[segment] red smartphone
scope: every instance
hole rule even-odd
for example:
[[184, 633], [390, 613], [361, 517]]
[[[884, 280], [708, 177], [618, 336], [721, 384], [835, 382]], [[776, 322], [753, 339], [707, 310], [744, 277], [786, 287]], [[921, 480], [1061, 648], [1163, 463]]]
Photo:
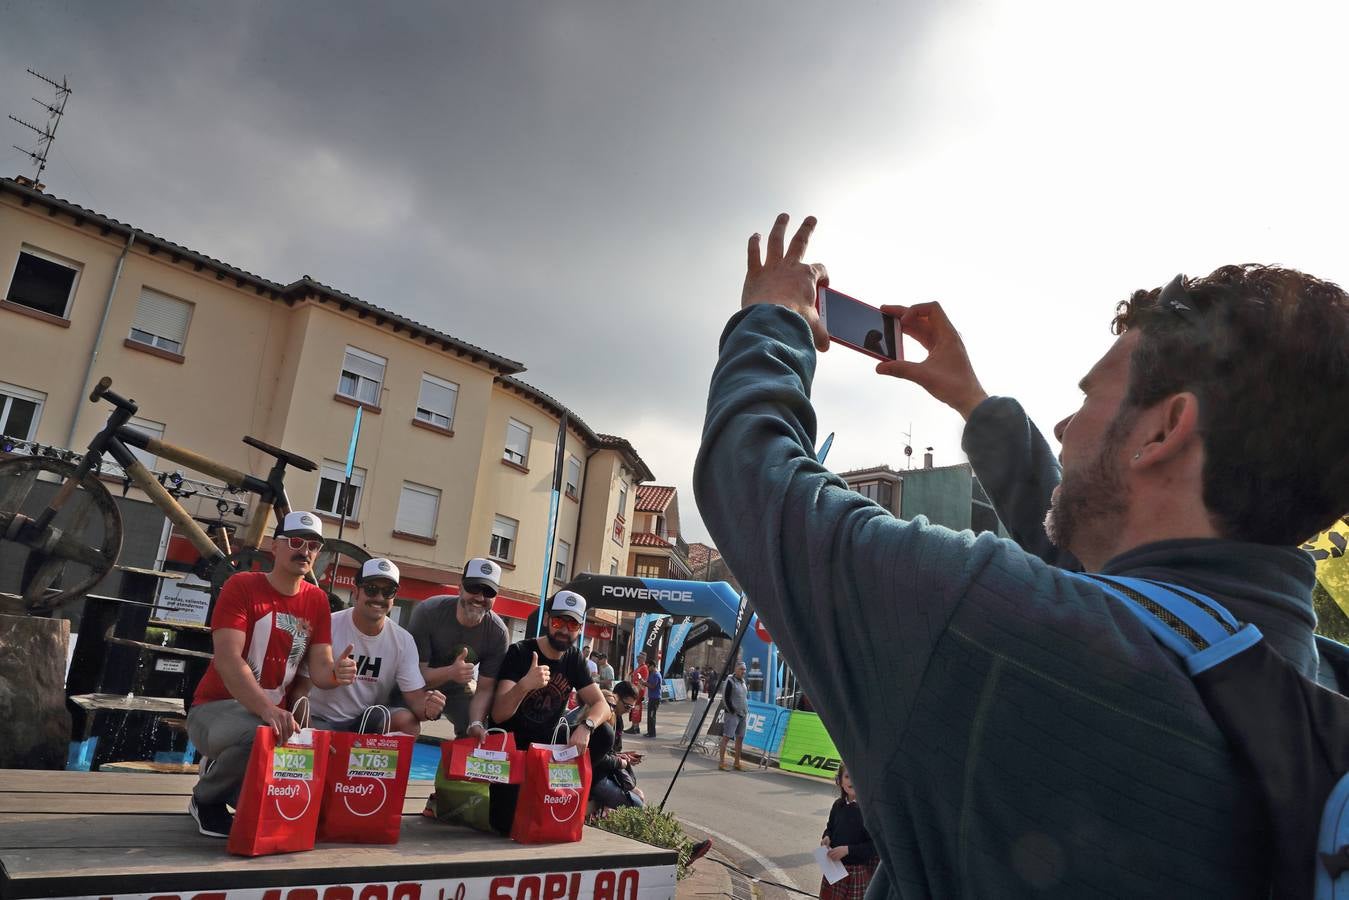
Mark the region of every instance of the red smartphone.
[[894, 318], [859, 300], [829, 287], [819, 287], [817, 298], [817, 308], [822, 322], [832, 341], [836, 342], [882, 361], [899, 360], [903, 358], [900, 327]]

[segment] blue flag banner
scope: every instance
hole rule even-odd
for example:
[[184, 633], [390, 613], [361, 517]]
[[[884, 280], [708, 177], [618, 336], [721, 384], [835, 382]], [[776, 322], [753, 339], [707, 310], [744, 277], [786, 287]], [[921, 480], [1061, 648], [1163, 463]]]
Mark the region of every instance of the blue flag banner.
[[668, 674], [671, 665], [679, 655], [685, 640], [696, 619], [691, 616], [685, 616], [675, 621], [671, 628], [663, 666], [662, 674]]

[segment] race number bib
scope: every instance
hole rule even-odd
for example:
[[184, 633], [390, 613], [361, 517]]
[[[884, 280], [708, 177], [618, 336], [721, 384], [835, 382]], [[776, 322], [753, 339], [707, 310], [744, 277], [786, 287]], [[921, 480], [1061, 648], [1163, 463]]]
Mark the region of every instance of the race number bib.
[[350, 753], [347, 773], [349, 777], [358, 777], [392, 779], [396, 777], [398, 766], [398, 751], [394, 749], [380, 749], [365, 747], [353, 747]]
[[312, 748], [299, 748], [288, 746], [282, 746], [273, 750], [272, 773], [273, 779], [295, 779], [309, 781], [314, 779], [314, 752]]
[[572, 762], [549, 762], [548, 767], [548, 784], [550, 789], [580, 788], [582, 784], [579, 766]]

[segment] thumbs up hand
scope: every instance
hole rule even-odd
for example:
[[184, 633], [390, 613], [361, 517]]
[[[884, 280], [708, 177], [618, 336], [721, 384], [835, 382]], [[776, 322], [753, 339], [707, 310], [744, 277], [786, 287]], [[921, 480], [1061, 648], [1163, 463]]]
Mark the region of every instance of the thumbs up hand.
[[348, 644], [334, 665], [334, 678], [338, 686], [350, 685], [354, 682], [357, 672], [357, 663], [352, 657], [354, 650], [354, 645]]
[[531, 667], [520, 681], [528, 690], [537, 690], [547, 686], [551, 679], [551, 671], [549, 667], [540, 663], [539, 655], [536, 650], [533, 654]]
[[466, 684], [472, 680], [475, 664], [467, 660], [469, 651], [466, 646], [460, 652], [453, 662], [448, 667], [448, 679], [459, 684]]

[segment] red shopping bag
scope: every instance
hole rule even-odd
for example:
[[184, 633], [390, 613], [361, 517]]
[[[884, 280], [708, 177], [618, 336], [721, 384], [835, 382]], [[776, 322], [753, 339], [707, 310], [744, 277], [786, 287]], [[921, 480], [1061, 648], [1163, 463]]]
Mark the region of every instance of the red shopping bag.
[[519, 796], [510, 836], [515, 841], [526, 844], [572, 842], [581, 840], [591, 782], [590, 756], [569, 745], [555, 743], [548, 745], [533, 744], [525, 753], [525, 777]]
[[[410, 771], [415, 736], [403, 733], [368, 734], [362, 733], [332, 732], [329, 741], [329, 758], [316, 841], [379, 844], [396, 844], [399, 839], [404, 800]], [[386, 729], [390, 719], [386, 710]]]
[[307, 728], [299, 729], [286, 744], [278, 744], [275, 732], [268, 726], [258, 726], [227, 845], [229, 853], [246, 856], [256, 856], [313, 849], [328, 758], [329, 732]]
[[517, 745], [513, 735], [500, 729], [492, 729], [480, 745], [476, 738], [466, 737], [442, 744], [442, 763], [446, 774], [450, 779], [505, 784], [520, 784], [524, 778], [524, 753], [516, 749]]

